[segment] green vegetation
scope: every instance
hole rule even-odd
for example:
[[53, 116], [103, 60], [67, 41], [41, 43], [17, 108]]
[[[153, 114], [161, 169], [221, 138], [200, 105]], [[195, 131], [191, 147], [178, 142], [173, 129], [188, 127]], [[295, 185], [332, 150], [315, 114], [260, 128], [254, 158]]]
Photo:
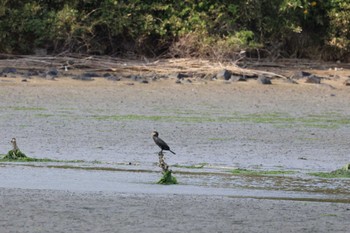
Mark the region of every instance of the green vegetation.
[[281, 170], [263, 171], [254, 170], [240, 169], [239, 168], [231, 171], [232, 174], [237, 175], [244, 175], [259, 176], [276, 175], [280, 175], [293, 174], [296, 172], [294, 171], [287, 171]]
[[324, 178], [350, 178], [350, 164], [346, 164], [345, 166], [341, 168], [331, 172], [319, 172], [309, 173], [309, 175], [316, 176]]
[[18, 149], [12, 149], [14, 150], [10, 150], [3, 158], [4, 159], [12, 160], [27, 159], [28, 157]]
[[314, 0], [222, 0], [218, 1], [212, 0], [199, 1], [193, 0], [180, 1], [162, 0], [61, 0], [57, 1], [45, 0], [2, 0], [0, 4], [0, 53], [33, 53], [35, 49], [42, 48], [54, 53], [58, 53], [63, 51], [96, 54], [113, 54], [122, 55], [130, 53], [154, 56], [166, 53], [175, 57], [195, 56], [215, 58], [236, 58], [239, 50], [246, 50], [253, 56], [296, 57], [334, 59], [348, 59], [350, 52], [350, 0], [330, 0], [326, 1]]
[[199, 169], [204, 168], [205, 165], [207, 165], [207, 163], [200, 163], [202, 164], [190, 165], [181, 165], [177, 164], [173, 165], [173, 167], [182, 168], [195, 169]]
[[14, 110], [21, 111], [41, 111], [46, 110], [45, 108], [37, 107], [13, 107]]
[[[4, 155], [1, 159], [0, 157], [0, 162], [45, 162], [43, 163], [47, 162], [68, 163], [80, 163], [85, 162], [87, 161], [81, 160], [58, 160], [46, 158], [33, 158], [25, 156], [14, 158], [12, 155], [10, 158], [8, 153], [7, 155]], [[11, 152], [10, 150], [9, 154]]]
[[[277, 127], [292, 127], [299, 126], [315, 128], [320, 128], [331, 129], [346, 125], [350, 125], [350, 118], [346, 116], [343, 116], [328, 114], [317, 116], [312, 116], [294, 117], [287, 114], [279, 113], [270, 113], [248, 114], [240, 114], [236, 113], [231, 116], [222, 116], [220, 117], [212, 116], [209, 114], [202, 114], [206, 116], [191, 116], [187, 115], [183, 116], [169, 115], [160, 115], [156, 116], [146, 115], [118, 115], [94, 116], [95, 119], [100, 120], [127, 121], [133, 120], [137, 121], [141, 120], [146, 121], [154, 121], [177, 122], [197, 123], [214, 122], [242, 122], [268, 124], [272, 124]], [[213, 138], [209, 140], [226, 140], [223, 138]]]
[[163, 177], [156, 183], [158, 184], [162, 184], [167, 185], [174, 184], [178, 184], [177, 179], [173, 176], [172, 175], [170, 170], [167, 171], [163, 173]]
[[[32, 158], [27, 156], [22, 152], [18, 149], [16, 150], [11, 150], [5, 155], [1, 155], [0, 153], [0, 163], [3, 162], [62, 162], [73, 163], [77, 163], [86, 162], [83, 160], [58, 160], [46, 158]], [[101, 163], [98, 161], [94, 161], [91, 163]]]
[[321, 214], [322, 217], [337, 217], [337, 215], [335, 214]]

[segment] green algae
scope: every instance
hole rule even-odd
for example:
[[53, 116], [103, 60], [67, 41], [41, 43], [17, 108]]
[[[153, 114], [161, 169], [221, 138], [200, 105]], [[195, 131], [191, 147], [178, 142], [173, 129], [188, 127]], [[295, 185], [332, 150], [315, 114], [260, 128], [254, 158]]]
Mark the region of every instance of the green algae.
[[12, 149], [14, 150], [10, 150], [3, 158], [4, 159], [12, 160], [23, 159], [27, 159], [28, 157], [22, 152], [18, 149]]
[[177, 180], [173, 175], [172, 177], [172, 173], [169, 169], [168, 171], [163, 172], [163, 176], [162, 177], [157, 183], [158, 184], [169, 185], [174, 184], [178, 184]]
[[307, 173], [310, 175], [319, 177], [324, 178], [350, 178], [350, 163], [343, 166], [343, 167], [334, 171], [328, 172], [319, 172]]
[[[208, 113], [204, 113], [201, 115], [192, 115], [188, 113], [179, 115], [140, 115], [136, 114], [120, 115], [119, 114], [113, 115], [101, 115], [93, 116], [94, 119], [99, 120], [122, 121], [143, 121], [166, 122], [202, 123], [244, 123], [267, 124], [271, 124], [278, 128], [301, 127], [327, 129], [332, 129], [350, 125], [350, 119], [344, 115], [330, 115], [328, 114], [318, 115], [300, 116], [296, 117], [285, 113], [271, 112], [273, 113], [254, 113], [250, 114], [236, 113], [225, 116], [218, 116]], [[216, 138], [211, 139], [216, 141]], [[221, 138], [217, 139], [221, 141]]]
[[207, 165], [207, 163], [200, 163], [202, 164], [187, 165], [182, 165], [176, 164], [172, 166], [175, 167], [180, 168], [195, 169], [199, 169], [204, 168], [205, 165]]
[[262, 171], [254, 170], [242, 169], [238, 168], [238, 169], [231, 170], [231, 173], [235, 175], [242, 175], [259, 176], [267, 176], [280, 175], [293, 174], [296, 172], [294, 171], [278, 170]]

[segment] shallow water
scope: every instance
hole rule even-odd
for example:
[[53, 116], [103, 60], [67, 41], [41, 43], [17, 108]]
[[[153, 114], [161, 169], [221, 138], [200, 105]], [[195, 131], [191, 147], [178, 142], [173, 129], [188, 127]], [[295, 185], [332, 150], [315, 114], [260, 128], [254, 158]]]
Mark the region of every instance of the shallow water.
[[322, 201], [341, 202], [349, 203], [350, 187], [350, 180], [346, 179], [322, 179], [307, 177], [295, 176], [267, 176], [245, 175], [234, 175], [226, 170], [216, 169], [194, 169], [188, 168], [174, 169], [173, 174], [179, 181], [179, 185], [157, 185], [156, 182], [160, 179], [161, 175], [160, 169], [155, 166], [147, 168], [139, 165], [122, 165], [106, 166], [102, 164], [98, 166], [82, 163], [78, 164], [40, 163], [5, 163], [1, 165], [0, 174], [2, 178], [1, 186], [7, 188], [41, 189], [60, 190], [67, 190], [81, 192], [146, 193], [173, 194], [216, 195], [236, 197], [244, 197], [294, 199], [302, 199]]
[[[233, 85], [172, 86], [157, 84], [128, 86], [109, 82], [86, 83], [63, 80], [56, 83], [47, 81], [43, 83], [34, 80], [26, 84], [13, 82], [0, 85], [0, 127], [2, 132], [0, 148], [3, 154], [11, 148], [10, 141], [12, 137], [16, 137], [21, 150], [30, 157], [66, 160], [83, 160], [87, 163], [73, 165], [80, 167], [92, 166], [113, 167], [114, 171], [102, 170], [66, 169], [37, 164], [39, 167], [5, 164], [1, 165], [0, 174], [3, 178], [0, 185], [4, 187], [74, 190], [87, 191], [164, 193], [185, 193], [214, 195], [272, 197], [342, 199], [349, 194], [349, 181], [345, 179], [321, 179], [307, 176], [306, 173], [314, 171], [331, 171], [339, 168], [349, 162], [348, 136], [350, 135], [349, 114], [349, 103], [343, 100], [349, 97], [347, 93], [338, 89], [336, 97], [329, 97], [332, 90], [306, 89], [292, 86], [287, 89], [277, 86], [267, 88], [260, 86], [248, 89], [245, 85], [238, 88]], [[166, 154], [166, 161], [172, 168], [181, 185], [171, 186], [161, 186], [153, 184], [160, 178], [160, 171], [156, 165], [158, 148], [154, 144], [150, 135], [153, 130], [159, 130], [161, 139], [165, 139], [177, 155]], [[261, 170], [292, 170], [298, 174], [281, 177], [259, 176], [234, 176], [229, 174], [226, 168], [245, 168]], [[188, 169], [172, 167], [177, 164], [188, 166], [200, 164], [206, 164], [205, 169]], [[97, 160], [100, 165], [90, 163]]]

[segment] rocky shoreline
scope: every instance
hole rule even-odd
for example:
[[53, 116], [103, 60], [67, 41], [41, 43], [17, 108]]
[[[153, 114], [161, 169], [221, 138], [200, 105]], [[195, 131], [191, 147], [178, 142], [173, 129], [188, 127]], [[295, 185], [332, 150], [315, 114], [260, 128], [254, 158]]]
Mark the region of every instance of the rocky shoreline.
[[[66, 77], [77, 80], [90, 81], [101, 78], [112, 81], [126, 81], [131, 83], [138, 83], [147, 84], [159, 80], [168, 79], [177, 84], [197, 83], [198, 82], [205, 83], [218, 80], [226, 83], [243, 82], [250, 80], [256, 80], [260, 84], [273, 84], [275, 80], [281, 80], [284, 82], [292, 84], [322, 84], [328, 81], [339, 81], [346, 86], [350, 86], [350, 77], [348, 64], [308, 63], [297, 63], [292, 65], [280, 63], [244, 63], [238, 64], [214, 62], [206, 61], [174, 59], [150, 62], [117, 59], [110, 61], [111, 58], [90, 58], [86, 60], [75, 58], [53, 58], [47, 63], [45, 57], [37, 58], [19, 58], [19, 60], [14, 60], [10, 59], [0, 60], [0, 77], [19, 78], [24, 82], [30, 81], [33, 78], [40, 78], [50, 80], [55, 80]], [[40, 62], [46, 64], [40, 66]]]

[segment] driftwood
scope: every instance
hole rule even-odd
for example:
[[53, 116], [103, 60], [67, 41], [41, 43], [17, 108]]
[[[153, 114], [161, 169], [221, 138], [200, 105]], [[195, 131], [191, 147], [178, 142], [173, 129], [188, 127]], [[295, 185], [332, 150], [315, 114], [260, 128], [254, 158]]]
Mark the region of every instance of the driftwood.
[[176, 184], [178, 183], [176, 178], [173, 175], [172, 177], [172, 172], [169, 168], [169, 167], [166, 163], [164, 159], [164, 155], [162, 151], [158, 153], [159, 159], [159, 165], [162, 169], [162, 171], [163, 177], [156, 183], [161, 184]]
[[169, 167], [166, 163], [164, 159], [164, 155], [162, 151], [158, 153], [159, 159], [159, 165], [162, 169], [163, 173], [168, 171], [169, 169]]
[[193, 76], [205, 74], [215, 74], [224, 69], [228, 70], [234, 75], [257, 76], [262, 75], [271, 78], [281, 78], [285, 79], [288, 78], [280, 74], [252, 69], [239, 67], [235, 61], [217, 62], [208, 60], [192, 58], [170, 59], [148, 59], [144, 57], [137, 60], [125, 59], [107, 56], [86, 56], [74, 54], [55, 56], [37, 56], [15, 55], [8, 55], [0, 54], [0, 67], [14, 67], [19, 70], [26, 70], [30, 69], [41, 70], [46, 70], [52, 67], [63, 70], [71, 69], [74, 70], [83, 70], [87, 72], [115, 72], [121, 75], [148, 75], [156, 74], [159, 75], [166, 75], [176, 73], [183, 73], [190, 74]]

